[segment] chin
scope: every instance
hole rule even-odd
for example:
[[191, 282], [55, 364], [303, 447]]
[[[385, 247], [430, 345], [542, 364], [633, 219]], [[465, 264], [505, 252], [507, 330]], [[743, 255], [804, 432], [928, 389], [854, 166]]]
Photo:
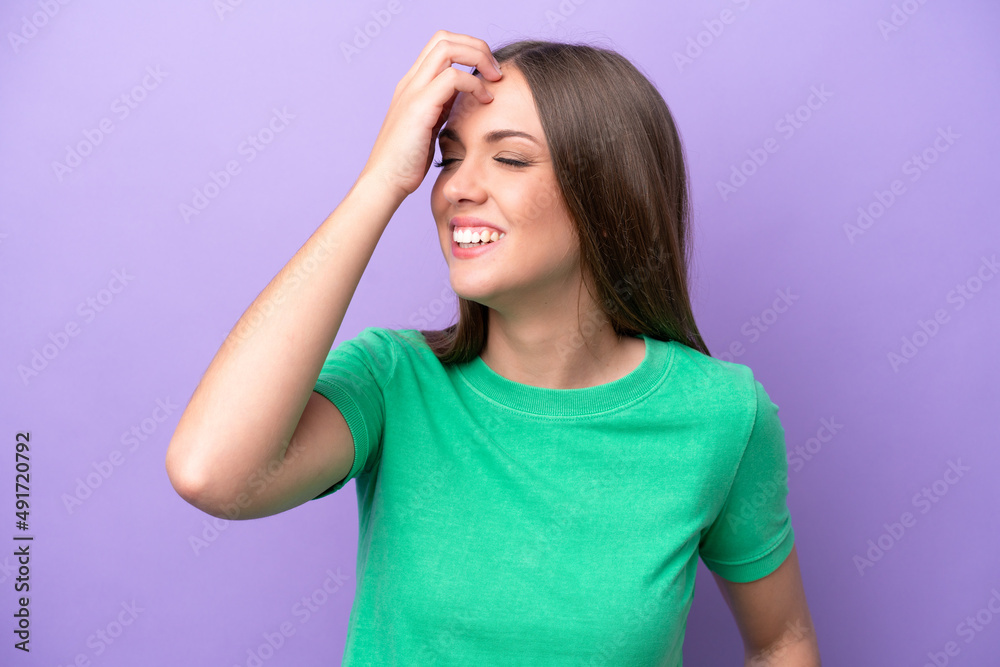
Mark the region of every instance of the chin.
[[475, 281], [461, 280], [456, 281], [452, 274], [450, 282], [451, 286], [456, 295], [467, 300], [473, 301], [487, 305], [483, 302], [488, 300], [494, 291], [486, 286]]

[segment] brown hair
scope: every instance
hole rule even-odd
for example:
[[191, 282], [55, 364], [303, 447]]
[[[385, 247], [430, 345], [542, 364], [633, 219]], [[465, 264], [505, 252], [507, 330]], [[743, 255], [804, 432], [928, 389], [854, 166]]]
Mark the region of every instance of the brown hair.
[[[592, 296], [619, 336], [643, 334], [659, 340], [676, 340], [711, 357], [695, 323], [687, 283], [690, 243], [689, 196], [683, 148], [669, 108], [653, 84], [626, 58], [611, 50], [588, 45], [532, 40], [512, 42], [493, 52], [496, 59], [518, 69], [531, 89], [561, 192], [575, 226], [580, 243], [581, 273], [588, 268], [598, 294]], [[443, 330], [420, 331], [442, 364], [469, 362], [476, 357], [485, 345], [488, 320], [485, 305], [459, 297], [459, 321]]]

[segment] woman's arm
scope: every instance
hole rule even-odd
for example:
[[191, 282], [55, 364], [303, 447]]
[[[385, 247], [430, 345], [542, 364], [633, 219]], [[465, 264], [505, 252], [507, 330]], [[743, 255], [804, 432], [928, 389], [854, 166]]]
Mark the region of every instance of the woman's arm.
[[744, 667], [821, 667], [820, 654], [801, 578], [795, 545], [789, 555], [773, 573], [756, 581], [744, 583], [731, 582], [712, 572], [715, 579], [733, 615], [742, 637], [745, 649]]
[[[285, 466], [285, 454], [361, 277], [388, 222], [402, 200], [371, 177], [362, 175], [330, 216], [318, 228], [247, 309], [219, 349], [194, 392], [171, 439], [166, 456], [166, 468], [172, 485], [184, 499], [206, 512], [219, 517], [243, 495], [239, 519], [271, 514], [271, 503], [281, 504], [292, 488], [282, 488], [303, 478], [290, 462]], [[354, 449], [349, 433], [338, 431], [339, 441], [324, 447], [328, 460], [295, 456], [298, 462], [330, 466], [337, 447]], [[298, 433], [297, 444], [315, 445], [320, 428]], [[282, 475], [267, 474], [267, 466], [273, 461], [282, 462]], [[259, 487], [264, 480], [274, 480], [267, 489]], [[310, 443], [301, 442], [309, 434]]]

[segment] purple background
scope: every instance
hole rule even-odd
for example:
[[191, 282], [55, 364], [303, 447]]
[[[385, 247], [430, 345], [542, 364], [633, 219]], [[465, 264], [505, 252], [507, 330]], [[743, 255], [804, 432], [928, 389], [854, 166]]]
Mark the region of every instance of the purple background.
[[[388, 2], [332, 4], [246, 0], [222, 14], [210, 1], [167, 3], [5, 1], [0, 19], [0, 261], [3, 288], [0, 541], [14, 545], [14, 442], [17, 431], [31, 431], [31, 655], [13, 650], [14, 546], [0, 546], [0, 664], [69, 665], [82, 653], [94, 665], [240, 665], [286, 621], [296, 630], [263, 665], [339, 665], [354, 591], [357, 517], [353, 482], [333, 496], [260, 521], [214, 521], [176, 496], [164, 472], [164, 454], [181, 411], [222, 341], [244, 310], [339, 202], [365, 163], [396, 84], [437, 28], [480, 36], [493, 46], [517, 37], [579, 40], [617, 48], [655, 82], [676, 117], [689, 158], [696, 232], [692, 288], [697, 321], [713, 354], [751, 366], [779, 408], [789, 448], [789, 499], [803, 575], [825, 665], [924, 665], [987, 665], [1000, 655], [1000, 606], [1000, 500], [996, 372], [999, 281], [987, 261], [1000, 253], [995, 196], [997, 186], [1000, 9], [990, 0], [819, 3], [715, 0], [701, 3], [513, 2], [491, 9], [466, 3], [399, 0], [400, 11], [350, 60], [341, 51]], [[424, 328], [451, 324], [455, 304], [428, 204], [433, 169], [419, 191], [403, 202], [378, 246], [336, 341], [355, 336], [364, 326], [415, 327], [422, 309], [438, 313]], [[701, 563], [685, 645], [686, 665], [741, 665], [740, 635], [709, 573]], [[239, 173], [188, 223], [178, 211], [233, 159]], [[777, 150], [726, 198], [717, 187], [771, 137]], [[252, 161], [238, 147], [268, 124], [275, 108], [295, 116]], [[54, 165], [107, 118], [113, 128], [74, 169], [58, 175]], [[849, 239], [848, 226], [897, 181], [899, 195], [867, 229]], [[329, 569], [344, 581], [305, 621], [294, 605], [321, 588]], [[82, 479], [111, 464], [111, 474], [79, 504], [66, 507]], [[855, 562], [881, 540], [885, 554], [862, 571]], [[784, 313], [769, 311], [781, 289], [795, 298]], [[128, 626], [115, 627], [123, 604], [141, 609]], [[906, 337], [917, 353], [894, 368], [888, 355], [902, 353]], [[141, 86], [127, 117], [113, 101]], [[914, 519], [896, 539], [887, 530], [907, 511]], [[914, 173], [911, 158], [926, 151], [933, 165]], [[791, 135], [780, 120], [797, 112], [803, 120]], [[157, 400], [177, 407], [156, 423]], [[37, 351], [42, 371], [22, 379]], [[944, 474], [951, 461], [967, 468], [960, 477]], [[95, 633], [123, 630], [109, 645]], [[134, 427], [144, 440], [121, 440]], [[926, 488], [935, 502], [914, 500]], [[57, 335], [75, 323], [75, 337]], [[822, 420], [838, 424], [831, 438]]]

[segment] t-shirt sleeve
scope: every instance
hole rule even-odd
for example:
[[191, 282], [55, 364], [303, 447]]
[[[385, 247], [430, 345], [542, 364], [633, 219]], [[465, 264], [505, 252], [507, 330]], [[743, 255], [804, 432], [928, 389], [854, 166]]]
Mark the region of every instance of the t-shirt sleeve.
[[707, 568], [728, 581], [747, 582], [762, 578], [777, 569], [791, 552], [794, 540], [794, 533], [786, 500], [788, 489], [788, 470], [784, 431], [778, 416], [778, 406], [772, 402], [760, 382], [753, 379], [756, 395], [756, 409], [747, 443], [727, 497], [718, 516], [702, 536], [699, 545], [700, 555]]
[[355, 450], [353, 464], [347, 476], [314, 498], [319, 499], [340, 489], [351, 479], [371, 471], [381, 454], [380, 450], [385, 419], [385, 407], [384, 388], [391, 379], [396, 366], [397, 352], [393, 336], [388, 330], [374, 327], [364, 328], [355, 338], [343, 341], [328, 354], [314, 387], [315, 391], [327, 398], [340, 410], [350, 428]]

